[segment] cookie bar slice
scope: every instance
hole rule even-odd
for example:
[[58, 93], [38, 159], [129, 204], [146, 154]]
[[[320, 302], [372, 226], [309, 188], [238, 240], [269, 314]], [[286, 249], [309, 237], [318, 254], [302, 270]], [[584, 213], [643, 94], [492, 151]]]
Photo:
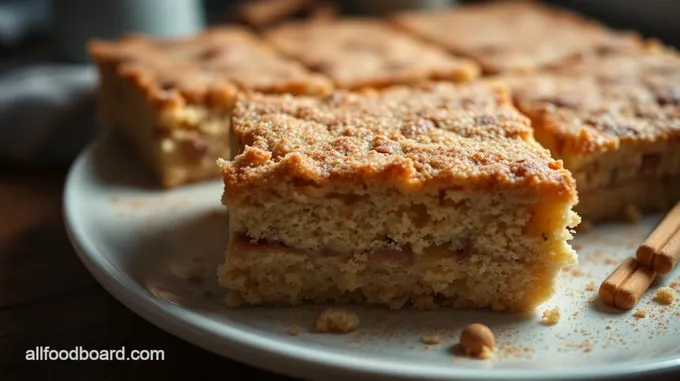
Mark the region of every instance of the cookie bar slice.
[[307, 70], [299, 64], [281, 57], [257, 40], [247, 30], [236, 28], [210, 29], [199, 36], [161, 40], [133, 35], [114, 42], [96, 40], [89, 45], [89, 50], [100, 76], [99, 94], [101, 119], [127, 140], [157, 175], [163, 186], [170, 187], [210, 178], [219, 178], [219, 169], [214, 165], [217, 158], [229, 155], [228, 129], [230, 112], [237, 91], [259, 91], [271, 93], [324, 94], [330, 91], [331, 85], [328, 80]]
[[638, 212], [664, 211], [680, 199], [680, 56], [672, 51], [661, 49], [633, 54], [621, 54], [595, 60], [567, 61], [551, 73], [511, 79], [507, 82], [513, 89], [517, 107], [532, 119], [537, 139], [557, 157], [563, 160], [576, 179], [580, 201], [576, 209], [583, 219], [593, 221], [634, 218]]
[[292, 22], [270, 29], [265, 35], [268, 42], [281, 52], [300, 61], [311, 69], [324, 74], [331, 78], [337, 87], [345, 89], [356, 89], [368, 87], [382, 87], [398, 84], [410, 84], [430, 80], [444, 80], [460, 82], [476, 78], [479, 74], [479, 68], [473, 61], [453, 56], [439, 48], [417, 40], [393, 28], [383, 21], [369, 18], [352, 18], [340, 20], [319, 22], [302, 21]]
[[426, 10], [402, 12], [393, 16], [392, 20], [396, 25], [425, 39], [438, 44], [457, 54], [475, 59], [482, 67], [485, 73], [494, 73], [524, 71], [532, 71], [548, 66], [571, 56], [609, 51], [636, 49], [639, 43], [637, 36], [630, 33], [616, 33], [590, 20], [565, 10], [541, 4], [535, 1], [511, 1], [487, 2], [462, 6], [447, 10]]
[[401, 87], [357, 93], [337, 92], [325, 98], [256, 95], [238, 99], [233, 116], [233, 134], [240, 147], [233, 160], [220, 160], [225, 185], [222, 199], [230, 214], [230, 239], [224, 263], [218, 269], [219, 282], [227, 291], [227, 305], [234, 307], [246, 305], [297, 305], [306, 301], [317, 302], [335, 301], [377, 304], [397, 309], [407, 304], [423, 309], [446, 305], [462, 308], [490, 307], [496, 310], [530, 310], [551, 296], [559, 270], [576, 262], [576, 254], [567, 242], [572, 237], [569, 229], [581, 220], [571, 209], [577, 201], [574, 181], [569, 172], [534, 141], [529, 121], [514, 108], [504, 87], [481, 83], [459, 84], [440, 83], [407, 88]]

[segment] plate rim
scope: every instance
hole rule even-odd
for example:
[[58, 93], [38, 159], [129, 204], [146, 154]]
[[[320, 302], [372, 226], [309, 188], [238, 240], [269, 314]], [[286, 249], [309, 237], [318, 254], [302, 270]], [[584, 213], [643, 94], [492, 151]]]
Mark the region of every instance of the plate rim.
[[157, 327], [191, 344], [225, 358], [282, 375], [298, 378], [332, 379], [352, 377], [360, 379], [423, 380], [501, 380], [508, 381], [553, 379], [566, 380], [594, 380], [615, 377], [621, 379], [664, 374], [680, 370], [680, 357], [666, 359], [623, 367], [619, 364], [607, 365], [588, 370], [550, 369], [468, 369], [452, 367], [450, 373], [435, 372], [423, 373], [419, 367], [417, 372], [407, 365], [397, 366], [392, 362], [388, 368], [383, 360], [369, 360], [345, 354], [325, 353], [268, 338], [263, 338], [249, 332], [237, 332], [237, 328], [217, 323], [198, 313], [153, 297], [147, 293], [123, 271], [115, 267], [86, 235], [84, 229], [79, 225], [76, 211], [77, 199], [73, 194], [78, 192], [76, 180], [98, 148], [108, 144], [115, 144], [110, 134], [104, 134], [99, 136], [80, 152], [69, 168], [64, 184], [62, 200], [62, 212], [65, 229], [69, 240], [80, 261], [100, 285], [119, 302], [136, 314]]

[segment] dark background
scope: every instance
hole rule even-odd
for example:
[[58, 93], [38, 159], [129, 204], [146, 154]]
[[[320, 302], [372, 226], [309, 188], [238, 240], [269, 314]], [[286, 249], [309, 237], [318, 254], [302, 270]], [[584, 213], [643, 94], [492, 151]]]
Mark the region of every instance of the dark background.
[[[644, 35], [657, 38], [670, 45], [680, 48], [680, 1], [674, 0], [543, 0], [543, 2], [571, 9], [596, 19], [612, 27], [616, 28], [637, 30]], [[49, 59], [49, 44], [50, 38], [49, 19], [47, 23], [36, 27], [25, 39], [22, 44], [12, 44], [12, 46], [0, 45], [0, 58], [15, 60], [32, 47], [41, 46], [45, 53], [45, 57]], [[231, 7], [240, 2], [237, 0], [203, 0], [209, 22], [220, 22], [228, 18]], [[360, 14], [360, 8], [356, 2], [369, 0], [346, 0], [341, 2], [344, 12], [351, 14]], [[480, 0], [459, 0], [459, 3], [467, 3], [480, 2]], [[4, 2], [20, 2], [29, 0], [0, 0], [0, 5]]]

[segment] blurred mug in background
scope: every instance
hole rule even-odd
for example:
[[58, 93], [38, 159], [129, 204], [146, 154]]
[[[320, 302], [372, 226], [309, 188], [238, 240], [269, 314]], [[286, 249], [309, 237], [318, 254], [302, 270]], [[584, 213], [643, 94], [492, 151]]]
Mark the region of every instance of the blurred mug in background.
[[128, 33], [142, 33], [157, 37], [178, 37], [197, 33], [205, 28], [205, 13], [202, 0], [105, 0], [101, 1], [85, 0], [52, 0], [54, 21], [53, 32], [59, 60], [85, 63], [88, 59], [86, 45], [91, 38], [116, 39]]
[[382, 16], [388, 13], [398, 11], [416, 9], [432, 9], [449, 7], [457, 5], [457, 0], [352, 0], [351, 4], [361, 12], [372, 15]]

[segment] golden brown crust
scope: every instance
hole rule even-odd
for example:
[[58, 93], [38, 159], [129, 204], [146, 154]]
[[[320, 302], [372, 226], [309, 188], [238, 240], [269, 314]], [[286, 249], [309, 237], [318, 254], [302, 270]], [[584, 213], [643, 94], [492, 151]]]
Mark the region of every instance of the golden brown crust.
[[360, 94], [338, 92], [321, 100], [309, 97], [265, 96], [240, 97], [235, 106], [232, 122], [234, 136], [246, 148], [231, 161], [221, 161], [227, 197], [267, 183], [290, 182], [304, 186], [338, 185], [344, 182], [375, 183], [393, 187], [406, 193], [430, 186], [475, 189], [523, 189], [535, 193], [551, 193], [558, 197], [575, 197], [575, 183], [570, 173], [563, 168], [562, 162], [551, 159], [548, 152], [534, 141], [528, 119], [520, 114], [512, 105], [505, 88], [480, 82], [460, 86], [444, 83], [430, 84], [413, 88], [397, 87], [382, 91], [366, 91]]
[[531, 71], [551, 64], [571, 56], [605, 50], [609, 51], [635, 49], [640, 42], [638, 37], [632, 34], [618, 34], [608, 30], [592, 21], [567, 11], [549, 7], [533, 1], [503, 1], [462, 6], [451, 10], [413, 11], [397, 14], [391, 19], [395, 24], [426, 39], [441, 45], [453, 52], [474, 58], [481, 64], [485, 72], [494, 73], [513, 71]]
[[261, 91], [266, 92], [323, 95], [332, 90], [330, 81], [317, 74], [311, 73], [301, 65], [278, 55], [245, 29], [235, 27], [214, 28], [194, 37], [169, 39], [153, 39], [140, 35], [129, 35], [116, 42], [96, 40], [89, 44], [89, 52], [99, 67], [113, 67], [119, 75], [143, 91], [149, 100], [162, 108], [178, 107], [185, 103], [203, 103], [228, 106], [238, 91]]
[[641, 144], [680, 138], [680, 56], [672, 52], [662, 51], [656, 53], [652, 52], [614, 55], [596, 60], [587, 60], [562, 65], [552, 73], [527, 76], [508, 77], [504, 80], [513, 90], [515, 100], [519, 109], [532, 118], [540, 141], [557, 156], [568, 161], [573, 157], [616, 150], [627, 144]]
[[436, 47], [414, 39], [379, 20], [366, 18], [352, 18], [335, 21], [319, 22], [292, 22], [273, 28], [266, 33], [266, 39], [276, 48], [285, 54], [299, 60], [309, 67], [330, 77], [339, 88], [354, 89], [368, 87], [382, 87], [395, 84], [407, 84], [430, 79], [439, 80], [464, 81], [476, 78], [480, 71], [477, 65], [471, 60], [455, 57]]

